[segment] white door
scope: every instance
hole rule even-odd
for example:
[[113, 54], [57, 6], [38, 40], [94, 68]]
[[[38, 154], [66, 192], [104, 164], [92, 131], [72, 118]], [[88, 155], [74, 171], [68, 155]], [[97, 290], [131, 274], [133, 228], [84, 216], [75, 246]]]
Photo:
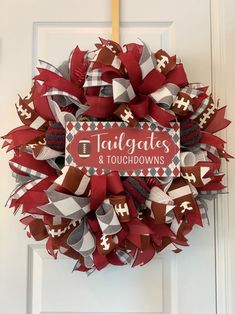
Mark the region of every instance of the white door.
[[[47, 255], [44, 246], [26, 238], [25, 232], [18, 220], [4, 205], [15, 183], [8, 168], [8, 156], [1, 150], [0, 245], [0, 314], [48, 314], [117, 313], [212, 314], [216, 313], [215, 238], [213, 206], [210, 206], [210, 226], [203, 229], [196, 228], [190, 238], [191, 246], [177, 256], [172, 253], [159, 256], [147, 266], [133, 269], [111, 267], [87, 277], [82, 273], [71, 273], [75, 261], [64, 259], [54, 260]], [[58, 65], [69, 56], [70, 51], [78, 44], [83, 49], [92, 48], [98, 37], [111, 38], [111, 0], [88, 1], [80, 0], [40, 0], [0, 0], [0, 101], [1, 105], [0, 124], [0, 133], [4, 134], [19, 124], [15, 111], [14, 104], [17, 100], [17, 94], [26, 95], [30, 87], [32, 74], [38, 58], [48, 61], [53, 64]], [[148, 43], [152, 49], [162, 48], [181, 57], [191, 82], [200, 81], [206, 85], [211, 85], [212, 70], [211, 59], [210, 0], [173, 0], [157, 1], [123, 0], [121, 4], [121, 42], [137, 42], [139, 38]]]

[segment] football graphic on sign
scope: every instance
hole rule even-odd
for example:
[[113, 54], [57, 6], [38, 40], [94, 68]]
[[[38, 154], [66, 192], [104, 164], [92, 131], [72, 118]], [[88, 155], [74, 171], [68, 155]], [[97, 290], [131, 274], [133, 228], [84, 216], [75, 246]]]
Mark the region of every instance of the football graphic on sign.
[[84, 158], [88, 158], [90, 157], [91, 149], [91, 144], [90, 140], [84, 139], [83, 139], [79, 141], [78, 146], [78, 151], [79, 157]]

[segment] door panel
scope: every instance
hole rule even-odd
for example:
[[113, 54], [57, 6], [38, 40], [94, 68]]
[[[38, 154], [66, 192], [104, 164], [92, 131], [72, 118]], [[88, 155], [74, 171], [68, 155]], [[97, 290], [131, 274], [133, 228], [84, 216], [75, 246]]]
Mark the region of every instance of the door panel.
[[[8, 158], [1, 150], [2, 172], [1, 182], [0, 243], [0, 299], [4, 314], [54, 314], [99, 313], [129, 313], [196, 314], [215, 314], [215, 263], [213, 209], [210, 205], [210, 218], [211, 226], [204, 229], [196, 228], [190, 238], [191, 246], [177, 256], [172, 253], [157, 256], [149, 265], [135, 269], [111, 267], [88, 277], [82, 273], [71, 273], [75, 262], [64, 258], [55, 261], [48, 256], [43, 245], [27, 239], [23, 228], [9, 210], [4, 209], [4, 203], [14, 186], [14, 182], [7, 165]], [[0, 64], [0, 77], [2, 89], [0, 99], [4, 112], [0, 117], [0, 130], [2, 134], [19, 124], [13, 107], [19, 91], [23, 96], [30, 88], [32, 74], [39, 58], [58, 65], [69, 56], [70, 51], [78, 44], [83, 49], [92, 48], [98, 37], [111, 37], [111, 1], [105, 0], [93, 1], [91, 10], [91, 3], [79, 0], [73, 1], [28, 1], [4, 0], [1, 5], [0, 18], [2, 48]], [[211, 61], [209, 7], [209, 0], [183, 0], [178, 3], [172, 0], [162, 2], [154, 0], [142, 1], [130, 0], [122, 2], [121, 42], [137, 42], [139, 37], [154, 50], [162, 48], [181, 57], [191, 82], [200, 81], [206, 85], [210, 84], [211, 70]]]

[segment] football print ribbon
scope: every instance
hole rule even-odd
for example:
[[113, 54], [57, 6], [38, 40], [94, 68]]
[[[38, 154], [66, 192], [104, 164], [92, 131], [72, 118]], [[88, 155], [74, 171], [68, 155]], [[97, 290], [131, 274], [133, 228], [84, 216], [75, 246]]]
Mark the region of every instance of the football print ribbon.
[[18, 115], [22, 122], [24, 124], [28, 126], [33, 129], [40, 130], [42, 131], [45, 130], [48, 124], [48, 122], [38, 114], [37, 113], [35, 110], [34, 103], [33, 105], [32, 97], [29, 99], [22, 99], [20, 96], [19, 102], [20, 103], [16, 104], [16, 107]]
[[90, 178], [86, 175], [80, 170], [75, 167], [70, 166], [66, 166], [62, 169], [62, 173], [55, 181], [56, 184], [64, 188], [72, 193], [76, 195], [89, 195], [90, 189]]
[[152, 211], [155, 221], [159, 224], [170, 223], [175, 218], [173, 208], [174, 210], [175, 206], [173, 200], [157, 186], [156, 186], [151, 189], [149, 196], [149, 199], [145, 201], [146, 206]]
[[112, 235], [107, 235], [103, 233], [101, 237], [98, 239], [97, 244], [97, 248], [98, 252], [102, 255], [107, 255], [114, 250], [114, 249], [117, 245], [118, 241], [117, 237], [113, 237]]
[[182, 178], [177, 178], [179, 179], [174, 180], [170, 187], [168, 191], [168, 195], [173, 199], [175, 205], [178, 206], [174, 209], [177, 220], [179, 221], [181, 220], [184, 214], [188, 215], [188, 212], [192, 211], [192, 212], [197, 210], [197, 204], [192, 194], [191, 188], [190, 187], [187, 182], [187, 181]]
[[195, 167], [181, 167], [181, 173], [183, 178], [196, 187], [202, 187], [209, 183], [211, 180], [211, 178], [205, 177], [210, 169], [209, 167], [197, 166], [193, 166]]
[[115, 195], [111, 196], [103, 202], [108, 203], [109, 203], [113, 206], [116, 213], [120, 222], [126, 222], [130, 221], [130, 213], [128, 205], [127, 198], [125, 195]]

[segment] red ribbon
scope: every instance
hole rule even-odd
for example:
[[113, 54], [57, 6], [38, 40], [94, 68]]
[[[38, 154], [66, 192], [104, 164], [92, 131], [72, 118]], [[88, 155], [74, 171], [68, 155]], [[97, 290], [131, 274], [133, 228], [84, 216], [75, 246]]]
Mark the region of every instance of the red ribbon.
[[156, 252], [155, 248], [151, 244], [148, 248], [143, 251], [142, 250], [138, 250], [134, 263], [133, 262], [132, 267], [138, 266], [138, 265], [142, 266], [149, 262], [154, 256]]
[[171, 114], [164, 109], [160, 107], [159, 106], [158, 104], [151, 100], [150, 99], [149, 106], [149, 113], [151, 117], [152, 117], [162, 125], [166, 127], [169, 127], [169, 123], [175, 119], [175, 116], [172, 114]]
[[142, 82], [142, 73], [139, 64], [138, 60], [136, 60], [131, 52], [126, 52], [128, 53], [122, 53], [118, 54], [118, 56], [127, 70], [128, 75], [128, 79], [129, 79], [134, 90], [137, 91]]
[[215, 133], [227, 127], [231, 122], [232, 121], [230, 121], [223, 116], [225, 116], [226, 106], [222, 108], [218, 110], [217, 110], [216, 114], [212, 121], [205, 130], [205, 132], [214, 133]]
[[83, 99], [83, 89], [79, 87], [70, 81], [46, 69], [38, 68], [39, 74], [33, 79], [37, 80], [42, 81], [46, 84], [45, 85], [51, 88], [55, 88], [62, 91], [66, 92], [76, 97], [81, 100]]
[[104, 175], [99, 175], [101, 176], [93, 175], [91, 178], [91, 187], [90, 206], [91, 210], [95, 210], [101, 205], [103, 201], [106, 197], [107, 189], [107, 176], [106, 174]]
[[111, 172], [111, 173], [98, 176], [94, 174], [91, 178], [91, 190], [90, 203], [90, 207], [92, 210], [96, 210], [102, 203], [107, 196], [107, 192], [108, 193], [116, 195], [119, 194], [123, 192], [123, 186], [119, 175], [118, 172]]
[[[42, 160], [38, 160], [34, 159], [33, 155], [31, 155], [22, 151], [19, 152], [18, 151], [10, 161], [20, 165], [34, 170], [47, 176], [51, 178], [57, 177], [57, 173], [55, 169], [50, 166], [46, 161]], [[25, 175], [29, 175], [26, 173], [25, 171]]]
[[184, 86], [188, 85], [188, 82], [186, 74], [184, 69], [183, 64], [177, 64], [174, 70], [173, 70], [167, 74], [167, 78], [165, 83], [171, 83], [175, 84], [180, 87], [184, 87]]
[[110, 84], [112, 84], [112, 80], [115, 78], [119, 78], [123, 76], [124, 76], [124, 72], [123, 74], [122, 71], [115, 68], [111, 66], [103, 65], [102, 66], [102, 80]]
[[47, 121], [54, 121], [55, 119], [51, 111], [48, 101], [47, 97], [44, 96], [44, 95], [48, 90], [48, 89], [45, 84], [41, 85], [36, 81], [34, 82], [33, 91], [33, 101], [35, 109], [36, 112]]
[[[71, 56], [70, 63], [70, 77], [72, 82], [76, 83], [77, 81], [78, 85], [80, 82], [78, 82], [78, 76], [77, 72], [84, 72], [84, 78], [85, 76], [86, 68], [86, 64], [84, 64], [84, 57], [86, 53], [86, 51], [81, 51], [78, 46], [74, 49], [74, 50]], [[81, 85], [80, 87], [82, 87]]]
[[3, 145], [3, 147], [9, 146], [8, 147], [7, 152], [20, 146], [25, 145], [29, 143], [35, 139], [43, 135], [44, 134], [42, 131], [36, 130], [24, 125], [16, 128], [11, 131], [6, 135], [2, 137], [5, 141], [6, 140]]
[[148, 95], [154, 92], [160, 88], [164, 83], [166, 81], [166, 77], [157, 70], [155, 69], [153, 69], [144, 79], [138, 89], [139, 93], [143, 94]]
[[90, 116], [100, 118], [104, 118], [113, 114], [113, 112], [117, 109], [117, 105], [115, 104], [114, 103], [112, 98], [110, 97], [92, 96], [88, 96], [87, 94], [86, 99], [89, 105], [89, 109], [84, 113], [88, 116]]
[[148, 96], [138, 96], [140, 97], [136, 97], [132, 102], [131, 101], [128, 105], [133, 113], [139, 118], [143, 118], [147, 116], [149, 113], [149, 100]]
[[203, 132], [202, 131], [201, 136], [200, 143], [210, 145], [208, 146], [212, 146], [220, 150], [224, 148], [223, 147], [225, 143], [225, 141], [218, 137], [212, 134]]

